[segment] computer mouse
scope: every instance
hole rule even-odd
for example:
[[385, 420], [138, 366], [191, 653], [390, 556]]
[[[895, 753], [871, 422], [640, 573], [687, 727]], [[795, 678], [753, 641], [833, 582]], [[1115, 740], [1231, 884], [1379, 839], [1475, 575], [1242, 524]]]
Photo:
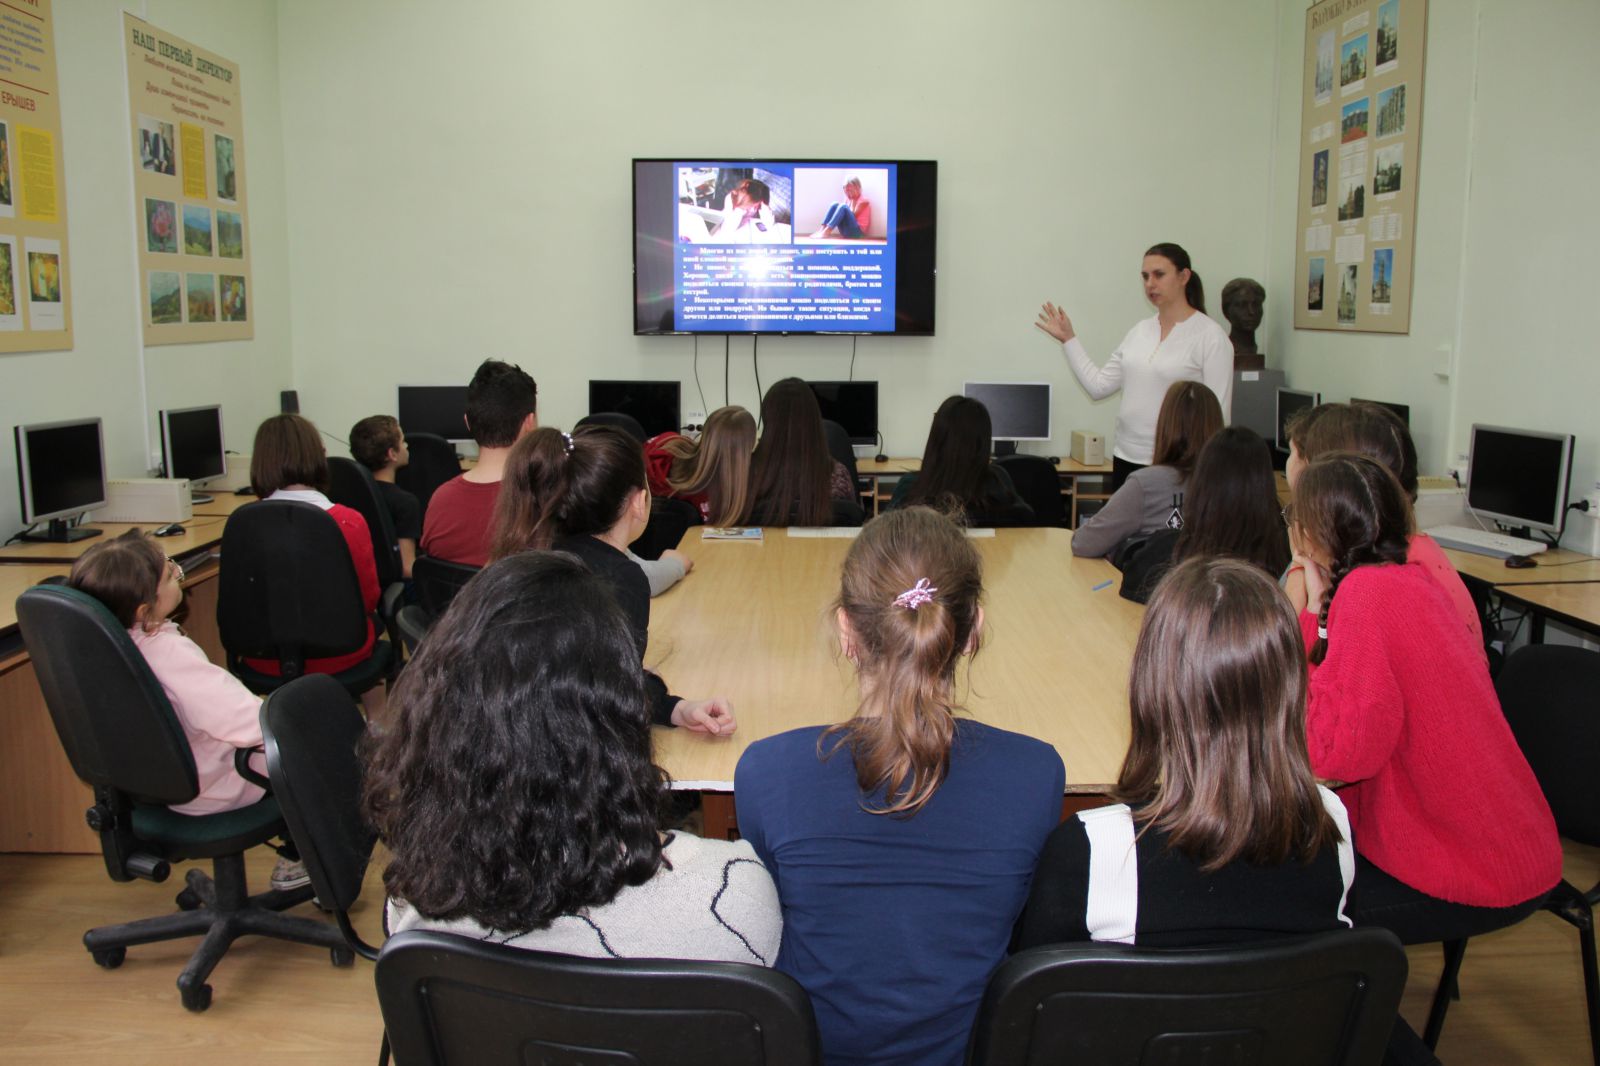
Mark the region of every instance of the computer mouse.
[[880, 463], [888, 462], [888, 457], [886, 453], [880, 453], [874, 456], [875, 462]]
[[1535, 559], [1531, 556], [1522, 556], [1512, 555], [1505, 558], [1504, 565], [1509, 568], [1519, 569], [1536, 567], [1538, 565]]
[[244, 486], [233, 491], [235, 496], [252, 496], [256, 495], [254, 489], [249, 486]]
[[171, 523], [157, 528], [152, 531], [152, 535], [158, 537], [168, 537], [182, 535], [185, 531], [184, 527], [180, 524], [176, 523]]

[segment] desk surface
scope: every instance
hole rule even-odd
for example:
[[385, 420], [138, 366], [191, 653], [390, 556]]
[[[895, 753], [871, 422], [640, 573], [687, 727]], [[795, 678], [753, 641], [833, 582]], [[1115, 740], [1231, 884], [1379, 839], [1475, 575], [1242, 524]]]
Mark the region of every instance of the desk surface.
[[[856, 465], [859, 476], [877, 477], [919, 472], [921, 457], [890, 457], [881, 462], [869, 459], [858, 459]], [[1111, 474], [1114, 466], [1109, 462], [1096, 465], [1085, 464], [1069, 457], [1063, 457], [1054, 465], [1058, 474], [1091, 476]]]
[[1443, 552], [1463, 577], [1471, 578], [1496, 586], [1551, 585], [1600, 581], [1600, 559], [1566, 549], [1553, 549], [1535, 556], [1537, 566], [1517, 569], [1507, 567], [1502, 559], [1446, 548]]
[[[703, 541], [693, 528], [680, 547], [697, 561], [695, 571], [652, 604], [651, 638], [646, 661], [680, 695], [698, 698], [722, 694], [732, 699], [740, 727], [733, 737], [710, 739], [681, 730], [657, 730], [656, 757], [683, 786], [729, 790], [738, 758], [748, 743], [789, 729], [846, 720], [856, 709], [857, 693], [849, 665], [838, 655], [830, 609], [850, 539], [789, 537], [783, 529], [768, 529], [763, 543]], [[1116, 777], [1128, 744], [1127, 673], [1144, 608], [1119, 597], [1115, 584], [1093, 591], [1118, 575], [1105, 560], [1074, 558], [1070, 551], [1070, 532], [1058, 529], [1002, 529], [992, 538], [974, 539], [985, 563], [986, 627], [983, 646], [970, 667], [957, 671], [961, 700], [973, 719], [1043, 739], [1055, 746], [1066, 764], [1068, 791], [1103, 791]]]
[[1543, 615], [1592, 633], [1600, 633], [1600, 583], [1565, 583], [1557, 584], [1512, 586], [1499, 590], [1505, 599], [1528, 606]]
[[[69, 565], [95, 545], [131, 529], [141, 529], [147, 532], [159, 527], [160, 523], [121, 523], [96, 522], [88, 524], [103, 531], [101, 536], [68, 543], [16, 543], [0, 548], [0, 563], [64, 563]], [[175, 557], [219, 544], [227, 517], [219, 515], [198, 515], [183, 523], [185, 532], [175, 536], [159, 538], [155, 541], [167, 555]]]
[[255, 495], [237, 495], [231, 490], [211, 489], [201, 491], [213, 497], [210, 503], [192, 504], [192, 513], [196, 518], [204, 516], [228, 516], [240, 507], [257, 499]]

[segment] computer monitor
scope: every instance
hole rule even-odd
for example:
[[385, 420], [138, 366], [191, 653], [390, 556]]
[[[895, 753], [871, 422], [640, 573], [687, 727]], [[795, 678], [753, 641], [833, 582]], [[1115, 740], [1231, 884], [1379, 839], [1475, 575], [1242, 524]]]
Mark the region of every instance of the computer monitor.
[[967, 381], [963, 387], [963, 395], [983, 403], [990, 415], [993, 440], [997, 442], [1013, 442], [1051, 439], [1052, 386], [1048, 383], [984, 382]]
[[1466, 505], [1469, 511], [1481, 518], [1491, 519], [1526, 537], [1525, 529], [1537, 529], [1560, 534], [1567, 507], [1574, 436], [1570, 435], [1474, 424], [1472, 428]]
[[397, 389], [397, 402], [398, 420], [405, 433], [428, 433], [456, 442], [470, 441], [472, 438], [465, 421], [467, 385], [399, 385]]
[[1396, 415], [1401, 421], [1409, 427], [1409, 405], [1395, 402], [1351, 398], [1350, 404], [1370, 404], [1386, 408]]
[[611, 412], [628, 414], [638, 421], [648, 437], [681, 428], [680, 403], [681, 383], [677, 381], [655, 380], [590, 380], [588, 414]]
[[106, 472], [101, 419], [94, 418], [14, 427], [22, 519], [28, 525], [49, 521], [47, 532], [21, 534], [21, 539], [41, 541], [68, 542], [99, 535], [100, 530], [68, 527], [65, 519], [107, 504]]
[[1276, 449], [1283, 454], [1287, 454], [1290, 446], [1286, 430], [1287, 423], [1299, 412], [1319, 405], [1322, 401], [1319, 392], [1279, 387], [1277, 391], [1276, 412]]
[[[226, 461], [221, 406], [213, 405], [180, 409], [167, 409], [159, 412], [159, 424], [165, 477], [189, 479], [192, 489], [226, 475]], [[211, 502], [211, 497], [194, 492], [191, 500], [195, 503]]]
[[878, 432], [878, 381], [806, 381], [817, 400], [823, 419], [835, 422], [844, 428], [853, 445], [871, 445], [876, 443]]

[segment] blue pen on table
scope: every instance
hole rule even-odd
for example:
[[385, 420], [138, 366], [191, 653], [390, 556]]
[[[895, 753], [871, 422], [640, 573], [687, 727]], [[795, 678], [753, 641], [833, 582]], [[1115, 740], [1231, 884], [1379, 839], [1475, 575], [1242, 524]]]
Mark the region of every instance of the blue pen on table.
[[1112, 586], [1114, 583], [1114, 579], [1108, 579], [1092, 587], [1092, 591], [1097, 592]]

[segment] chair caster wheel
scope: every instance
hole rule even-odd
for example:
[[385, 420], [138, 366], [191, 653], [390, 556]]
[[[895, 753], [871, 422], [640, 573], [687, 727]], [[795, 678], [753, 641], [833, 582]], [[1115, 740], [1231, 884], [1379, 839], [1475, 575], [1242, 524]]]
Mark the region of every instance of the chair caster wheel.
[[208, 984], [201, 984], [191, 989], [180, 988], [180, 995], [183, 1006], [189, 1011], [198, 1013], [207, 1010], [211, 1004], [212, 996], [212, 987]]
[[192, 911], [202, 907], [203, 901], [200, 896], [191, 888], [185, 888], [178, 893], [175, 898], [176, 905], [183, 911]]
[[333, 965], [340, 968], [347, 968], [352, 966], [354, 962], [354, 951], [348, 947], [332, 947], [330, 951], [330, 958]]
[[94, 962], [101, 967], [107, 969], [115, 969], [121, 966], [125, 959], [126, 953], [126, 947], [117, 947], [91, 952]]

